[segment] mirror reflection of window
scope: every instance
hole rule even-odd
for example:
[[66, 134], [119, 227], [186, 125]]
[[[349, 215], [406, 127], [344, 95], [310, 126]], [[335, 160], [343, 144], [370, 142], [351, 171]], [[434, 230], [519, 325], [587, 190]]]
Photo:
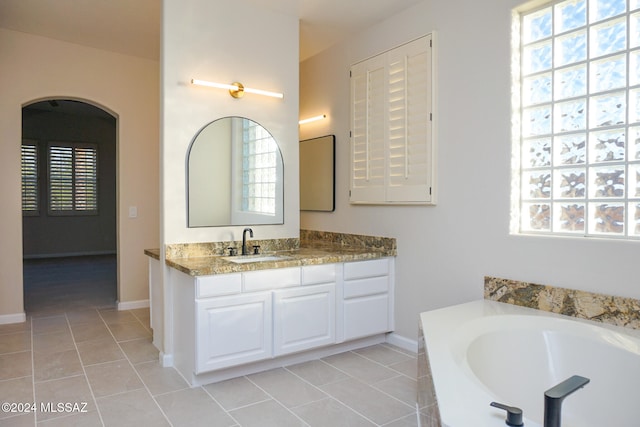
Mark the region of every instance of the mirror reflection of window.
[[242, 210], [252, 212], [273, 215], [275, 214], [276, 188], [276, 159], [278, 148], [273, 138], [263, 127], [252, 121], [243, 119], [243, 131], [242, 198]]
[[207, 124], [194, 138], [187, 154], [188, 227], [243, 225], [282, 224], [284, 220], [284, 167], [281, 153], [276, 141], [267, 129], [252, 120], [240, 117], [226, 117]]

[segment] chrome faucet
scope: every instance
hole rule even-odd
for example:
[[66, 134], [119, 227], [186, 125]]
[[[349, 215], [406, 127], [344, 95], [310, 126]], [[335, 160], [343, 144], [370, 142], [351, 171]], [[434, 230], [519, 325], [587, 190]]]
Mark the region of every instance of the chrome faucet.
[[242, 255], [248, 255], [249, 253], [247, 249], [246, 238], [246, 234], [248, 230], [249, 233], [251, 238], [253, 238], [253, 230], [250, 228], [245, 228], [243, 231], [242, 250]]
[[561, 409], [564, 398], [581, 388], [591, 381], [590, 379], [576, 375], [575, 375], [560, 383], [548, 390], [544, 394], [544, 427], [561, 427]]

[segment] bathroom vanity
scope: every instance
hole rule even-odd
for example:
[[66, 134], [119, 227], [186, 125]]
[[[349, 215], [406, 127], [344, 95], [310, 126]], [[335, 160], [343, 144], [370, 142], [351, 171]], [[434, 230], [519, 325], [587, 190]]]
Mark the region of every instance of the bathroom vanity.
[[[393, 304], [395, 259], [395, 239], [374, 238], [379, 244], [368, 244], [365, 235], [336, 241], [335, 233], [328, 233], [315, 240], [305, 240], [292, 250], [280, 251], [258, 257], [199, 256], [167, 257], [166, 283], [165, 302], [152, 278], [158, 278], [159, 260], [152, 256], [150, 262], [151, 319], [155, 345], [164, 351], [165, 365], [171, 364], [194, 386], [208, 383], [316, 358], [381, 342], [394, 326]], [[162, 325], [171, 328], [163, 334], [172, 342], [164, 343], [157, 335]], [[160, 318], [158, 300], [170, 312]]]

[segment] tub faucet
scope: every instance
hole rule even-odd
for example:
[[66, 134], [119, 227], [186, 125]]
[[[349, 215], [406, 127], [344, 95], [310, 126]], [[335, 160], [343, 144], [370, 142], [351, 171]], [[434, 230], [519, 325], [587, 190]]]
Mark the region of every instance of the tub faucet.
[[561, 409], [564, 398], [581, 388], [591, 381], [590, 379], [576, 375], [575, 375], [560, 383], [548, 390], [544, 394], [544, 427], [561, 427]]
[[253, 238], [253, 230], [250, 228], [245, 228], [243, 231], [242, 250], [242, 255], [248, 255], [249, 253], [247, 249], [246, 238], [246, 234], [248, 230], [249, 233], [251, 238]]

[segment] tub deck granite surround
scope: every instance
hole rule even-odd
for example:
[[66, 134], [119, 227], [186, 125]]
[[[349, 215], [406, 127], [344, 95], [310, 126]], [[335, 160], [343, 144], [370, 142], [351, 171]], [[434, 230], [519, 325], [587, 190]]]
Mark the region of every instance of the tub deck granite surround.
[[[260, 245], [260, 253], [286, 255], [287, 259], [248, 263], [235, 263], [227, 261], [222, 257], [228, 255], [227, 248], [232, 247], [238, 248], [242, 242], [187, 243], [167, 245], [165, 256], [167, 265], [191, 276], [199, 276], [288, 267], [336, 263], [375, 259], [397, 255], [396, 239], [392, 238], [305, 230], [301, 230], [301, 239], [250, 240], [248, 246]], [[144, 254], [159, 260], [160, 251], [156, 249], [146, 249]]]
[[596, 321], [617, 326], [621, 326], [634, 329], [640, 329], [640, 300], [629, 298], [594, 293], [526, 282], [486, 276], [484, 280], [484, 299], [498, 301], [574, 317]]

